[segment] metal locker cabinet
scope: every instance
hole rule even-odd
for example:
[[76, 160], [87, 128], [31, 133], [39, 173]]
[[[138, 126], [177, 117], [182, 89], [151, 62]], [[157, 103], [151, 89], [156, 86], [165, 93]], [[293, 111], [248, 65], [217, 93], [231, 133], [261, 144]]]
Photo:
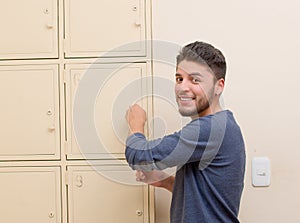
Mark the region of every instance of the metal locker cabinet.
[[0, 167], [0, 179], [1, 183], [0, 188], [0, 222], [15, 223], [25, 222], [36, 223], [61, 223], [60, 180], [60, 167]]
[[0, 160], [35, 160], [60, 159], [60, 142], [59, 119], [59, 103], [58, 80], [58, 65], [25, 65], [23, 66], [0, 66], [0, 99], [1, 103], [0, 120], [1, 125], [0, 132], [1, 137], [0, 144]]
[[[146, 80], [146, 63], [134, 63], [132, 64], [92, 64], [94, 65], [68, 64], [66, 67], [67, 99], [67, 136], [68, 140], [67, 149], [67, 155], [68, 159], [76, 159], [83, 158], [90, 159], [113, 158], [124, 158], [124, 147], [126, 138], [128, 134], [128, 126], [125, 117], [125, 113], [129, 106], [137, 99], [147, 94]], [[73, 106], [78, 95], [77, 90], [79, 86], [83, 89], [87, 91], [96, 86], [97, 96], [93, 102], [91, 109], [94, 113], [93, 121], [95, 128], [89, 128], [83, 127], [75, 131], [74, 122], [78, 121], [74, 116], [75, 110]], [[89, 118], [82, 114], [79, 121], [86, 122]], [[84, 95], [84, 103], [89, 100], [93, 100], [90, 96]], [[147, 99], [139, 101], [142, 106], [146, 107]], [[79, 140], [79, 136], [85, 137], [83, 143]], [[78, 135], [79, 130], [84, 134]], [[86, 108], [88, 104], [82, 104]], [[95, 139], [98, 144], [94, 143]]]
[[126, 166], [95, 166], [91, 167], [87, 166], [68, 166], [68, 193], [69, 223], [97, 223], [101, 222], [118, 223], [122, 222], [135, 223], [144, 223], [148, 222], [148, 187], [144, 185], [137, 185], [135, 178], [135, 173]]
[[[78, 0], [65, 0], [65, 42], [66, 46], [65, 53], [66, 57], [97, 57], [101, 56], [105, 57], [136, 56], [145, 56], [145, 42], [139, 42], [146, 40], [145, 15], [145, 0], [135, 0], [131, 1], [121, 0], [104, 0], [100, 1], [96, 0], [88, 0], [84, 1]], [[125, 45], [132, 42], [138, 42], [137, 44], [133, 44]], [[123, 45], [127, 46], [118, 48]]]
[[0, 25], [1, 29], [0, 42], [0, 59], [13, 59], [36, 58], [58, 58], [58, 23], [57, 0], [42, 0], [44, 1], [36, 0], [8, 0], [3, 2], [2, 3], [0, 9]]

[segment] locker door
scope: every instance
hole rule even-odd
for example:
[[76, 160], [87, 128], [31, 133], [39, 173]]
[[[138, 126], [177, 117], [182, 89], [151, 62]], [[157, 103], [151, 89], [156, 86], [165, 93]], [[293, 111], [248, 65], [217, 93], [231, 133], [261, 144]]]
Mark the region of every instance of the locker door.
[[39, 223], [57, 223], [61, 222], [60, 186], [60, 169], [57, 167], [0, 167], [0, 183], [1, 181], [0, 190], [0, 216], [1, 222], [18, 223], [22, 222]]
[[[106, 64], [82, 65], [68, 65], [66, 70], [67, 76], [67, 99], [68, 103], [67, 110], [67, 123], [68, 129], [67, 133], [68, 143], [67, 155], [68, 159], [73, 159], [84, 158], [88, 159], [111, 158], [123, 158], [125, 141], [128, 134], [128, 126], [125, 117], [126, 110], [134, 101], [134, 99], [142, 98], [147, 92], [146, 81], [142, 78], [146, 76], [146, 63], [137, 63], [132, 65], [110, 64]], [[95, 128], [88, 128], [85, 126], [80, 129], [75, 129], [74, 123], [79, 121], [82, 122], [87, 122], [89, 117], [83, 116], [78, 121], [74, 117], [74, 105], [76, 97], [78, 97], [77, 90], [79, 86], [87, 91], [96, 87], [97, 95], [95, 99], [92, 103], [91, 112], [94, 112], [92, 119]], [[82, 95], [85, 97], [83, 106], [86, 107], [89, 100], [93, 100], [90, 96]], [[147, 100], [142, 100], [138, 103], [145, 107]]]
[[57, 0], [46, 0], [42, 1], [38, 0], [7, 0], [2, 3], [0, 9], [0, 25], [1, 29], [0, 42], [0, 59], [43, 58], [58, 58], [58, 41]]
[[[143, 42], [131, 45], [125, 45], [129, 43], [145, 40], [145, 0], [135, 0], [131, 1], [121, 0], [104, 0], [100, 1], [96, 0], [88, 0], [84, 1], [78, 0], [65, 0], [65, 19], [66, 57], [77, 57], [81, 56], [86, 57], [97, 57], [102, 56], [106, 57], [117, 56], [138, 56], [145, 55], [145, 43]], [[127, 46], [119, 48], [122, 44]]]
[[135, 223], [144, 223], [148, 222], [148, 194], [147, 186], [143, 185], [138, 185], [122, 184], [123, 180], [135, 182], [135, 173], [126, 166], [98, 166], [96, 171], [90, 167], [76, 166], [68, 167], [68, 181], [69, 179], [68, 191], [69, 223], [97, 223], [101, 222], [118, 223], [122, 222]]
[[37, 65], [35, 66], [0, 66], [0, 99], [1, 103], [0, 120], [1, 125], [0, 132], [1, 137], [0, 144], [0, 160], [27, 160], [50, 159], [60, 159], [59, 105], [58, 82], [58, 65]]

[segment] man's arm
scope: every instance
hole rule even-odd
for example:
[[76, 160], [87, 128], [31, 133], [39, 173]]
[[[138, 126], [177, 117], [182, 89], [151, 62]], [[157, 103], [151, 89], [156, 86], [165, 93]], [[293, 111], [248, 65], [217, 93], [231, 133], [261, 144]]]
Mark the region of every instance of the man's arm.
[[136, 180], [139, 181], [146, 183], [153, 186], [158, 187], [164, 188], [171, 192], [173, 191], [173, 187], [175, 178], [174, 176], [171, 176], [162, 171], [156, 170], [152, 170], [154, 171], [137, 171], [136, 176]]
[[[156, 187], [159, 187], [164, 188], [171, 192], [173, 191], [173, 187], [175, 178], [174, 176], [171, 176], [162, 171], [157, 170], [149, 171], [144, 171], [138, 170], [136, 174], [136, 177], [137, 181], [140, 181]], [[146, 114], [146, 112], [138, 105], [136, 104], [131, 106], [128, 110], [126, 114], [126, 118], [129, 126], [130, 132], [129, 134], [140, 133], [144, 134], [144, 126], [147, 119]]]

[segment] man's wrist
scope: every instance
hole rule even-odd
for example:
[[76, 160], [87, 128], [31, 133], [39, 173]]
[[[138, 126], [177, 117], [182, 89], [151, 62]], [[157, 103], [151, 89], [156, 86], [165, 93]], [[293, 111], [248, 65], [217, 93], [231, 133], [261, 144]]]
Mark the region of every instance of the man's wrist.
[[130, 125], [130, 134], [139, 133], [145, 134], [144, 133], [144, 126], [136, 126]]
[[166, 178], [167, 179], [162, 180], [162, 187], [170, 191], [171, 192], [172, 192], [175, 178], [174, 176], [170, 176]]

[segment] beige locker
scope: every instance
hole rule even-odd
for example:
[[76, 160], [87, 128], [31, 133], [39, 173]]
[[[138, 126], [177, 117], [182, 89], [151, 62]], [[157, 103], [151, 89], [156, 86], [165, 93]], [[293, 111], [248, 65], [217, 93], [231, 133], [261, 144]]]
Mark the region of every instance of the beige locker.
[[57, 0], [42, 0], [44, 1], [36, 0], [9, 0], [2, 2], [0, 9], [0, 25], [1, 29], [0, 42], [0, 59], [13, 59], [36, 58], [58, 58], [58, 20], [57, 22], [58, 15], [57, 4], [58, 4]]
[[0, 160], [35, 160], [60, 159], [60, 142], [59, 119], [59, 103], [58, 80], [58, 65], [25, 65], [23, 66], [0, 66], [0, 99], [1, 103], [0, 120], [1, 125], [0, 132], [1, 137], [0, 144]]
[[[128, 134], [128, 126], [125, 118], [125, 114], [128, 107], [136, 101], [146, 108], [147, 100], [145, 96], [148, 90], [146, 78], [147, 68], [146, 63], [135, 63], [133, 64], [96, 64], [90, 65], [74, 64], [70, 64], [66, 66], [67, 118], [67, 155], [68, 159], [80, 159], [123, 158], [125, 141]], [[90, 113], [79, 114], [78, 119], [78, 112], [74, 106], [79, 100], [82, 95], [84, 99], [82, 105], [84, 109], [91, 109]], [[91, 125], [76, 128], [76, 123], [89, 123], [90, 119]], [[89, 91], [95, 91], [94, 95], [89, 95]], [[75, 112], [77, 112], [77, 117], [75, 117]], [[80, 87], [80, 92], [77, 91]]]
[[135, 173], [126, 166], [96, 166], [92, 167], [76, 166], [68, 167], [68, 191], [69, 223], [97, 223], [101, 222], [118, 223], [122, 222], [135, 223], [144, 223], [148, 222], [148, 187], [144, 185], [137, 185], [135, 181]]
[[13, 223], [27, 222], [34, 223], [61, 223], [60, 180], [60, 167], [0, 167], [0, 183], [1, 181], [0, 190], [0, 222]]
[[107, 0], [84, 0], [65, 0], [65, 45], [66, 43], [65, 54], [66, 57], [111, 57], [134, 56], [145, 56], [145, 42], [142, 42], [146, 39], [145, 16], [145, 0], [113, 0], [115, 1]]

